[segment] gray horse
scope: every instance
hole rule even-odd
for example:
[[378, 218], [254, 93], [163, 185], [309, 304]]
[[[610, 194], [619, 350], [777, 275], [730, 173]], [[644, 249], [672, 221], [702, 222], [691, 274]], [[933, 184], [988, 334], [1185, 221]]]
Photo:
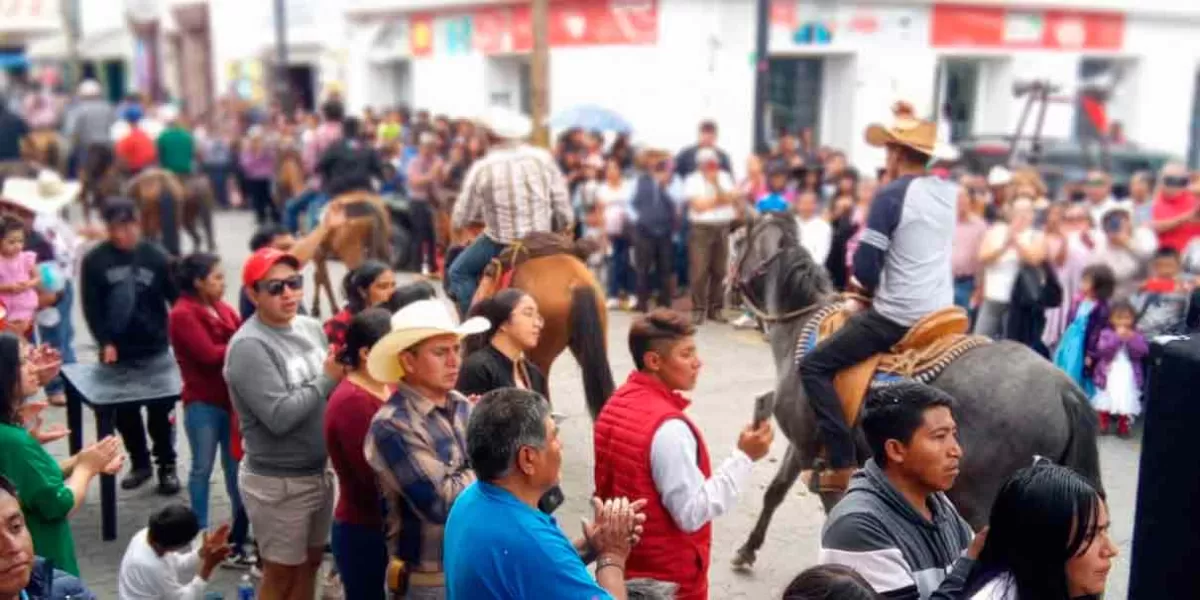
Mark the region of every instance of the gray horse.
[[[959, 400], [954, 412], [964, 450], [960, 474], [949, 496], [965, 519], [978, 531], [987, 521], [991, 505], [1003, 482], [1017, 469], [1030, 465], [1036, 454], [1072, 468], [1100, 485], [1096, 417], [1084, 394], [1063, 372], [1023, 345], [1003, 340], [967, 351], [930, 382]], [[772, 414], [791, 443], [777, 473], [764, 494], [763, 509], [753, 531], [732, 561], [739, 568], [753, 565], [772, 516], [803, 469], [815, 471], [809, 488], [816, 492], [821, 467], [814, 413], [802, 387], [794, 360], [798, 334], [813, 313], [837, 299], [824, 269], [799, 245], [796, 221], [790, 217], [765, 217], [752, 227], [734, 275], [748, 306], [770, 325], [770, 341], [778, 374]], [[858, 456], [860, 464], [870, 453], [859, 429]], [[835, 495], [821, 494], [826, 512], [838, 501]]]

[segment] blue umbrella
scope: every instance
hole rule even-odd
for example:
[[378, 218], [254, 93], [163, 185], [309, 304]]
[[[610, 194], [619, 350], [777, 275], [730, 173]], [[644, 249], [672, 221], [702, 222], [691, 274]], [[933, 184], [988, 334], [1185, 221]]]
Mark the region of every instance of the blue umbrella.
[[593, 105], [579, 105], [559, 113], [551, 118], [548, 123], [552, 128], [561, 129], [579, 128], [590, 131], [612, 131], [618, 133], [628, 133], [632, 132], [632, 127], [626, 119], [617, 113], [608, 109]]

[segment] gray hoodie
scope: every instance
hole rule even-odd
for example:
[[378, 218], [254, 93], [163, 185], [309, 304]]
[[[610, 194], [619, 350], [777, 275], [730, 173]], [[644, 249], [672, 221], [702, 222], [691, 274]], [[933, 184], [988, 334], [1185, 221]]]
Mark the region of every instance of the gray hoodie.
[[326, 338], [319, 323], [310, 317], [296, 316], [288, 327], [279, 328], [268, 326], [256, 314], [247, 320], [229, 342], [224, 369], [234, 407], [237, 411], [244, 441], [246, 467], [255, 474], [278, 477], [294, 477], [321, 474], [325, 469], [327, 455], [323, 434], [323, 418], [326, 399], [336, 383], [324, 374], [323, 365], [327, 352]]
[[933, 516], [932, 521], [927, 520], [897, 491], [872, 459], [852, 477], [847, 493], [830, 514], [823, 529], [819, 559], [820, 564], [841, 564], [854, 568], [881, 594], [890, 599], [958, 599], [974, 562], [963, 555], [973, 537], [972, 531], [943, 493], [929, 496], [928, 504]]

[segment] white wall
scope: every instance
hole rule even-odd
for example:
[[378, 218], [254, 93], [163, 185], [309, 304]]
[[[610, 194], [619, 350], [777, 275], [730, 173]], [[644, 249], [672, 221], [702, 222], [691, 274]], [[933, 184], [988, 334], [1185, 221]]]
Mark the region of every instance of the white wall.
[[1196, 93], [1196, 73], [1200, 65], [1200, 38], [1197, 24], [1171, 20], [1132, 18], [1126, 24], [1126, 46], [1131, 57], [1138, 59], [1138, 67], [1132, 84], [1139, 88], [1137, 101], [1131, 106], [1132, 116], [1126, 123], [1128, 137], [1146, 146], [1171, 153], [1183, 158], [1187, 155], [1193, 100]]

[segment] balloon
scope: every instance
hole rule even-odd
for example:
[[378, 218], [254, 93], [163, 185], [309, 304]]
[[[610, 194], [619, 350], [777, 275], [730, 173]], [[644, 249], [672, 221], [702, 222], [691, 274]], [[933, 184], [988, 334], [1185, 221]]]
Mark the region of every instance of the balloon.
[[38, 265], [39, 273], [42, 283], [41, 287], [47, 291], [56, 293], [62, 291], [65, 287], [66, 281], [57, 263], [51, 262], [43, 262]]

